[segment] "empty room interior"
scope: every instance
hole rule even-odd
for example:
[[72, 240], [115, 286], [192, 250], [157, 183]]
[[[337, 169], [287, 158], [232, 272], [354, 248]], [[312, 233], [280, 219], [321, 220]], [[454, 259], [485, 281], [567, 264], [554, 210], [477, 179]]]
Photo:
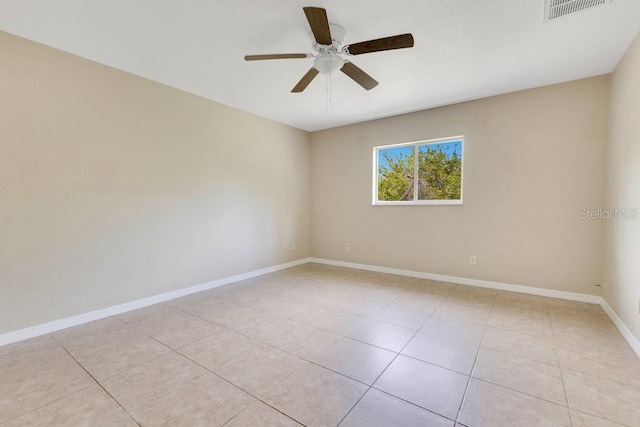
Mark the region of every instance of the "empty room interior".
[[156, 1], [0, 0], [0, 426], [556, 426], [579, 427], [640, 426], [640, 0], [336, 0]]

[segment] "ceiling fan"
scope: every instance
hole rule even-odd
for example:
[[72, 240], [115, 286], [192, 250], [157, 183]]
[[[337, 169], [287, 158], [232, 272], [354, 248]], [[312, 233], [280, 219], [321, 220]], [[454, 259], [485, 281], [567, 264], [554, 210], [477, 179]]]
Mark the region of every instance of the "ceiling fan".
[[347, 57], [369, 53], [397, 49], [414, 47], [414, 40], [412, 34], [404, 34], [347, 45], [343, 45], [345, 30], [340, 26], [329, 23], [325, 9], [314, 7], [303, 7], [304, 11], [315, 39], [313, 47], [315, 53], [250, 55], [245, 56], [246, 61], [285, 59], [315, 58], [314, 65], [302, 78], [291, 91], [298, 94], [303, 91], [319, 73], [328, 75], [340, 70], [366, 90], [370, 90], [378, 85], [378, 82], [343, 56]]

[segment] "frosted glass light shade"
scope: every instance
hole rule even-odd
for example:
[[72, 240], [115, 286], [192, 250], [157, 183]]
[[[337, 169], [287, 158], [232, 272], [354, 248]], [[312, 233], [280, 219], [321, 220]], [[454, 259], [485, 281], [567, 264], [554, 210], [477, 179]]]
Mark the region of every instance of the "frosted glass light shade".
[[328, 75], [342, 68], [344, 64], [344, 60], [339, 56], [330, 54], [326, 54], [320, 56], [316, 58], [314, 62], [314, 66], [320, 73], [324, 75]]

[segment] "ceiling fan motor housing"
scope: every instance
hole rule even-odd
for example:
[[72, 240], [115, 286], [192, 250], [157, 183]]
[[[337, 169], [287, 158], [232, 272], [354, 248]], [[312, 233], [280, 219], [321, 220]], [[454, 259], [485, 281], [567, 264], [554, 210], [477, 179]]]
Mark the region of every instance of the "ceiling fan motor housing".
[[313, 48], [318, 54], [314, 61], [314, 66], [322, 75], [329, 75], [341, 69], [344, 63], [344, 59], [340, 55], [342, 52], [342, 48], [345, 37], [345, 31], [343, 27], [335, 24], [329, 24], [332, 41], [332, 45], [322, 45], [316, 42], [313, 37], [313, 33], [311, 33], [312, 40], [314, 40]]
[[324, 45], [317, 43], [314, 37], [313, 33], [310, 33], [313, 48], [317, 53], [321, 54], [327, 51], [330, 51], [342, 53], [342, 48], [344, 43], [345, 37], [345, 30], [343, 27], [336, 24], [329, 24], [330, 29], [331, 33], [332, 45]]

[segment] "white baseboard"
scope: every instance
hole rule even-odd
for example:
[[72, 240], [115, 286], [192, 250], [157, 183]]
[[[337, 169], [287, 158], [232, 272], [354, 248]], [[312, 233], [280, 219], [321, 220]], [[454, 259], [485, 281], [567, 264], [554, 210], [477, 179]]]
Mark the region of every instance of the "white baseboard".
[[0, 335], [0, 346], [47, 334], [70, 327], [115, 315], [196, 293], [229, 284], [289, 268], [310, 262], [308, 257], [299, 260], [216, 280], [210, 282], [181, 289], [102, 309], [46, 323]]
[[509, 291], [521, 293], [589, 303], [599, 304], [612, 320], [623, 336], [629, 343], [636, 353], [640, 356], [640, 342], [603, 298], [599, 296], [554, 290], [497, 282], [397, 269], [317, 258], [305, 258], [299, 260], [233, 276], [186, 288], [90, 312], [11, 332], [0, 335], [0, 346], [20, 341], [96, 320], [119, 314], [218, 287], [311, 262], [320, 264], [420, 278], [458, 284]]
[[316, 258], [310, 258], [310, 262], [329, 265], [371, 271], [432, 280], [457, 284], [516, 292], [521, 293], [590, 303], [599, 304], [601, 300], [600, 296], [554, 290], [538, 288], [512, 284], [474, 279], [428, 273], [405, 270], [339, 261]]
[[310, 262], [321, 264], [392, 274], [404, 276], [420, 278], [451, 283], [481, 287], [562, 299], [588, 303], [599, 304], [611, 319], [624, 337], [636, 353], [640, 356], [640, 342], [633, 334], [606, 301], [600, 296], [545, 289], [505, 283], [458, 277], [427, 273], [361, 264], [317, 258], [310, 258]]
[[640, 356], [640, 342], [629, 329], [620, 318], [610, 305], [606, 301], [604, 298], [601, 298], [600, 304], [603, 309], [608, 315], [612, 320], [623, 336], [627, 341], [636, 353]]

